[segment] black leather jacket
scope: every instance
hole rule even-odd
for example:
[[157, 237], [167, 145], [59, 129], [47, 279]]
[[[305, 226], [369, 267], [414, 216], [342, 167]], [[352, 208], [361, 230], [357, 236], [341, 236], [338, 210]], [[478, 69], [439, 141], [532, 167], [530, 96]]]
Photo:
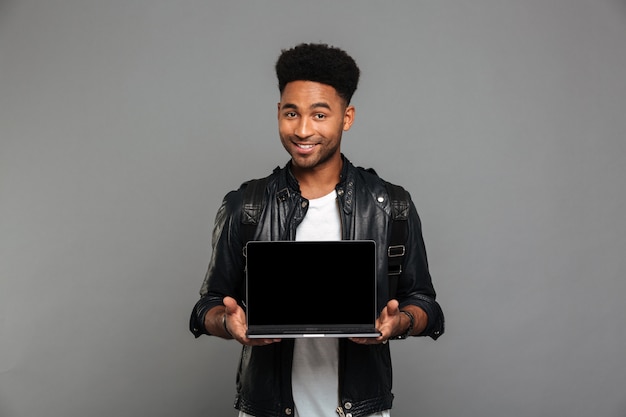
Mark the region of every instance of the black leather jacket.
[[[344, 157], [341, 179], [336, 188], [340, 208], [343, 239], [369, 239], [377, 241], [378, 255], [378, 306], [380, 312], [388, 300], [387, 271], [387, 248], [389, 243], [391, 211], [384, 182], [373, 173], [354, 166]], [[294, 407], [291, 391], [291, 369], [294, 343], [292, 338], [281, 342], [259, 347], [243, 347], [237, 378], [237, 392], [235, 407], [256, 417], [292, 416]], [[200, 292], [201, 297], [195, 306], [190, 319], [190, 329], [196, 337], [207, 333], [203, 326], [204, 316], [209, 309], [222, 303], [223, 296], [229, 295], [241, 301], [244, 296], [244, 259], [242, 251], [244, 244], [240, 235], [242, 194], [245, 182], [240, 189], [227, 194], [217, 214], [213, 235], [213, 250], [208, 271]], [[389, 344], [361, 345], [345, 339], [339, 339], [339, 361], [340, 413], [350, 414], [354, 417], [364, 416], [392, 408], [392, 368]], [[401, 307], [410, 304], [421, 307], [428, 314], [428, 324], [421, 336], [439, 337], [444, 332], [444, 320], [430, 277], [419, 217], [411, 201], [408, 222], [409, 228], [402, 274], [399, 281], [396, 295]], [[266, 189], [266, 206], [255, 234], [255, 240], [294, 240], [297, 226], [306, 214], [308, 201], [301, 196], [298, 185], [287, 164], [284, 168], [275, 170], [271, 176]]]

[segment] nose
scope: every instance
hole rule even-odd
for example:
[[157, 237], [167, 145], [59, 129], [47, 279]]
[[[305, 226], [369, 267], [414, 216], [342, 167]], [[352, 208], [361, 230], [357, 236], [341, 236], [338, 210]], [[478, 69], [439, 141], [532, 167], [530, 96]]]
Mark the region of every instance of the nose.
[[303, 117], [297, 120], [299, 121], [295, 127], [295, 131], [294, 134], [299, 138], [304, 139], [309, 137], [314, 134], [313, 126], [312, 125], [312, 121], [305, 117]]

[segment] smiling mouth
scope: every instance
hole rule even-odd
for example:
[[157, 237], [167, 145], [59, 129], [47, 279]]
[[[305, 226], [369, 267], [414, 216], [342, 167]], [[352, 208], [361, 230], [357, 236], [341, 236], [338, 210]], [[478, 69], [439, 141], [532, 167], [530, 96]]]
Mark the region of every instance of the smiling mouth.
[[295, 145], [299, 148], [304, 150], [311, 149], [316, 145], [312, 144], [300, 144], [296, 143]]

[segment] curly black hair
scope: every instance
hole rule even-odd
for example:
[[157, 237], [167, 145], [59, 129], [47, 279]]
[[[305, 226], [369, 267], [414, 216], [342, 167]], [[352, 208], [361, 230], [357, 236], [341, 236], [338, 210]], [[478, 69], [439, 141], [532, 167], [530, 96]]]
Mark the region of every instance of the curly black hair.
[[360, 71], [354, 59], [341, 49], [325, 44], [302, 43], [290, 49], [282, 50], [275, 66], [279, 89], [281, 95], [288, 82], [295, 81], [313, 81], [332, 86], [345, 101], [349, 104], [358, 84]]

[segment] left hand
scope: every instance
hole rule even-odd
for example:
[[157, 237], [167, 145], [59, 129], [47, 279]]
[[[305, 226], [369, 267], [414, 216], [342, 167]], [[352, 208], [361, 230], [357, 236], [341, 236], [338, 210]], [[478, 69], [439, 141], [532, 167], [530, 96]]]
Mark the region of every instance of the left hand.
[[376, 338], [350, 338], [351, 341], [360, 344], [368, 344], [366, 345], [386, 343], [392, 336], [402, 333], [407, 330], [403, 328], [403, 323], [402, 319], [405, 315], [400, 312], [398, 301], [392, 298], [383, 309], [380, 315], [376, 321], [376, 327], [382, 334]]

